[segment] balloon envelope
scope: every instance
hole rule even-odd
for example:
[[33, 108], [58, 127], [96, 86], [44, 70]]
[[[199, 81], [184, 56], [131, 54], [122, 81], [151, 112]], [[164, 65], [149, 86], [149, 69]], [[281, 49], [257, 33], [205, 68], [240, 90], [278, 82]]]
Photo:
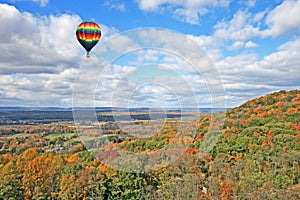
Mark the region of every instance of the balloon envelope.
[[89, 57], [89, 53], [93, 47], [97, 44], [101, 37], [101, 29], [99, 25], [93, 22], [84, 22], [80, 24], [79, 24], [76, 31], [76, 35], [77, 39], [82, 46], [86, 49], [87, 53], [87, 57]]

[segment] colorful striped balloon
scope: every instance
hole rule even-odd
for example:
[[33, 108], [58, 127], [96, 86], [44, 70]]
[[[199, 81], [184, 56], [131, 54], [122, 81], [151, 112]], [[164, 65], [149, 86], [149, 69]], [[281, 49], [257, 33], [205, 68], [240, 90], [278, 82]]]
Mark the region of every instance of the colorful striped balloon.
[[101, 37], [101, 29], [99, 25], [93, 22], [84, 22], [80, 24], [79, 24], [77, 28], [76, 33], [77, 39], [82, 46], [86, 49], [87, 53], [87, 57], [89, 58], [89, 53], [93, 47], [97, 44]]

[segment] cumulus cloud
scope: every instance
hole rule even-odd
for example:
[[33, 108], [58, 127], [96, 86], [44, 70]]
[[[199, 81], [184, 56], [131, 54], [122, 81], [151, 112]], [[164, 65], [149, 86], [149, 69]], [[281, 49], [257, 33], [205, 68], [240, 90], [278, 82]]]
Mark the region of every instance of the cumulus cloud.
[[[222, 85], [215, 72], [212, 63], [198, 44], [187, 36], [166, 30], [149, 28], [147, 29], [141, 29], [131, 32], [126, 32], [115, 36], [102, 43], [99, 51], [103, 49], [102, 55], [106, 55], [110, 53], [116, 57], [111, 56], [112, 62], [110, 65], [106, 65], [104, 71], [99, 74], [94, 70], [95, 66], [93, 65], [80, 68], [85, 71], [79, 73], [81, 77], [78, 84], [80, 88], [76, 100], [80, 99], [87, 100], [84, 102], [78, 101], [78, 105], [84, 105], [117, 106], [126, 107], [131, 105], [140, 106], [158, 106], [156, 105], [171, 107], [177, 105], [180, 101], [180, 106], [185, 107], [195, 107], [199, 104], [210, 107], [211, 103], [211, 98], [205, 98], [213, 93], [221, 94]], [[94, 90], [97, 93], [95, 102], [90, 100], [94, 98], [92, 94], [85, 94]], [[92, 85], [96, 83], [98, 78], [99, 85]]]
[[226, 21], [224, 20], [217, 23], [214, 28], [215, 29], [214, 34], [215, 37], [225, 40], [244, 41], [249, 39], [250, 38], [255, 37], [260, 35], [260, 29], [257, 25], [256, 27], [253, 19], [252, 14], [246, 11], [238, 11], [238, 12], [234, 14], [232, 19], [230, 21]]
[[40, 6], [43, 7], [47, 5], [49, 1], [50, 0], [33, 0], [33, 2], [41, 3], [40, 4]]
[[248, 49], [253, 48], [255, 48], [259, 46], [255, 43], [251, 41], [244, 42], [242, 41], [236, 41], [227, 49], [232, 50], [238, 50], [244, 48]]
[[218, 38], [213, 36], [207, 35], [201, 35], [197, 36], [193, 35], [187, 35], [187, 37], [193, 40], [208, 54], [209, 58], [213, 60], [214, 61], [216, 61], [222, 58], [222, 53], [219, 47], [225, 44], [224, 43], [224, 42]]
[[40, 73], [42, 72], [55, 73], [67, 67], [76, 67], [76, 63], [78, 60], [78, 55], [80, 52], [80, 48], [74, 35], [75, 28], [81, 20], [77, 15], [72, 15], [64, 14], [56, 16], [49, 16], [37, 17], [29, 13], [18, 11], [15, 7], [4, 4], [0, 4], [0, 22], [2, 26], [7, 28], [0, 30], [0, 52], [0, 68], [2, 73]]
[[229, 48], [231, 50], [236, 50], [241, 48], [244, 47], [244, 42], [240, 41], [237, 41], [233, 43]]
[[249, 41], [245, 43], [245, 48], [249, 49], [250, 48], [255, 48], [259, 46], [255, 43], [251, 41]]
[[[158, 105], [160, 101], [165, 105], [176, 105], [178, 98], [172, 94], [168, 88], [175, 92], [183, 105], [193, 102], [196, 96], [202, 106], [211, 106], [211, 100], [210, 91], [214, 90], [215, 94], [214, 99], [222, 101], [224, 97], [219, 87], [223, 82], [227, 93], [226, 99], [229, 106], [235, 106], [246, 100], [277, 90], [299, 88], [300, 60], [299, 62], [300, 37], [295, 36], [292, 40], [286, 42], [273, 52], [261, 59], [255, 54], [244, 53], [239, 55], [223, 57], [222, 50], [227, 48], [234, 50], [254, 48], [258, 47], [257, 40], [250, 38], [272, 36], [277, 37], [297, 29], [297, 21], [289, 23], [284, 27], [284, 32], [275, 27], [282, 22], [274, 16], [280, 16], [279, 9], [290, 4], [297, 5], [295, 1], [288, 3], [284, 2], [272, 11], [265, 11], [254, 14], [247, 11], [239, 11], [233, 15], [232, 19], [220, 21], [215, 27], [214, 35], [182, 35], [178, 38], [175, 33], [155, 29], [141, 30], [136, 34], [123, 33], [119, 35], [119, 31], [115, 28], [101, 25], [103, 33], [102, 44], [96, 47], [90, 60], [83, 59], [84, 50], [78, 44], [74, 34], [74, 30], [81, 20], [79, 16], [68, 14], [41, 16], [19, 11], [15, 7], [0, 3], [0, 24], [6, 29], [0, 29], [0, 97], [2, 105], [63, 106], [70, 106], [72, 102], [72, 94], [74, 86], [79, 95], [75, 96], [77, 105], [88, 105], [111, 106], [113, 100], [115, 106], [127, 106], [128, 102], [143, 106], [147, 105]], [[188, 10], [190, 5], [195, 4], [202, 8], [209, 6], [221, 6], [219, 4], [202, 1], [201, 7], [199, 1], [188, 1], [184, 3], [177, 1], [142, 1], [138, 2], [146, 11], [154, 11], [165, 8], [174, 10], [179, 9]], [[107, 71], [103, 71], [108, 64], [108, 60], [101, 60], [101, 58], [112, 59], [120, 56]], [[218, 71], [213, 71], [213, 63], [205, 59], [206, 52], [215, 63]], [[157, 66], [154, 71], [140, 70], [141, 64], [145, 67]], [[189, 59], [199, 67], [200, 73], [188, 63], [185, 59]], [[153, 81], [153, 85], [142, 86], [143, 81]], [[153, 46], [163, 49], [168, 49], [173, 51], [156, 51]], [[219, 72], [223, 80], [215, 80]], [[264, 20], [269, 23], [262, 29]], [[208, 82], [211, 88], [206, 88]], [[159, 86], [159, 82], [166, 87]]]
[[[268, 37], [279, 37], [294, 31], [299, 31], [300, 23], [300, 1], [294, 0], [285, 0], [280, 4], [272, 10], [266, 9], [260, 12], [256, 13], [252, 13], [247, 10], [240, 10], [235, 13], [232, 18], [228, 20], [224, 19], [218, 22], [214, 27], [214, 36], [221, 39], [226, 41], [230, 40], [238, 42], [245, 41], [255, 37], [259, 37], [263, 38]], [[254, 1], [247, 1], [252, 5]]]
[[181, 21], [192, 24], [198, 24], [201, 16], [209, 12], [209, 10], [213, 7], [226, 7], [230, 4], [230, 0], [218, 0], [214, 1], [204, 0], [189, 0], [185, 1], [177, 0], [151, 0], [153, 1], [145, 0], [136, 0], [140, 9], [147, 12], [151, 12], [155, 11], [162, 12], [168, 11], [174, 14], [174, 17], [180, 20]]
[[11, 0], [11, 2], [20, 1], [32, 1], [36, 3], [39, 3], [41, 7], [45, 7], [49, 2], [49, 0]]
[[300, 37], [290, 41], [289, 41], [282, 45], [274, 52], [264, 57], [263, 59], [259, 60], [255, 54], [243, 54], [235, 56], [229, 56], [215, 63], [222, 77], [226, 91], [231, 98], [227, 99], [229, 104], [237, 106], [242, 101], [275, 91], [285, 89], [295, 89], [300, 87], [300, 62], [298, 58], [300, 55], [299, 51], [300, 47]]
[[0, 90], [3, 94], [2, 96], [3, 100], [1, 104], [3, 106], [11, 106], [15, 105], [24, 106], [54, 106], [52, 105], [61, 106], [70, 106], [71, 104], [73, 83], [75, 79], [74, 78], [78, 70], [75, 69], [67, 69], [57, 74], [27, 74], [5, 75], [0, 75]]
[[268, 25], [269, 29], [264, 31], [263, 34], [265, 36], [272, 36], [274, 37], [281, 36], [291, 31], [295, 30], [299, 30], [300, 24], [300, 1], [298, 0], [286, 0], [269, 13], [266, 19], [266, 24]]
[[[6, 29], [0, 29], [0, 72], [0, 90], [1, 106], [8, 106], [18, 105], [31, 106], [72, 106], [72, 94], [74, 83], [77, 78], [78, 68], [85, 65], [84, 50], [79, 44], [75, 35], [76, 27], [81, 21], [79, 16], [72, 14], [66, 14], [43, 16], [36, 16], [27, 12], [21, 12], [13, 6], [5, 4], [0, 4], [0, 24]], [[103, 25], [102, 28], [108, 38], [117, 32], [115, 29]], [[98, 60], [92, 63], [94, 68], [100, 65]], [[93, 56], [90, 61], [94, 60]]]
[[248, 0], [247, 2], [247, 6], [252, 7], [254, 7], [256, 3], [256, 0]]
[[127, 11], [126, 10], [125, 4], [123, 3], [118, 2], [118, 1], [107, 0], [104, 2], [104, 6], [106, 6], [110, 8], [111, 9], [117, 10], [123, 12]]

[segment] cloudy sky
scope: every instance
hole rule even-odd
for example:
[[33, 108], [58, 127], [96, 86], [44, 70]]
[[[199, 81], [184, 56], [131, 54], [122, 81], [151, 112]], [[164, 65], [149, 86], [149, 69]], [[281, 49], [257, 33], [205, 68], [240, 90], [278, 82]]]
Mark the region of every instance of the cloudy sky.
[[[274, 91], [300, 89], [300, 0], [294, 0], [239, 0], [235, 1], [231, 0], [131, 0], [127, 1], [115, 0], [91, 1], [75, 0], [70, 1], [52, 0], [0, 0], [0, 106], [52, 106], [71, 107], [74, 102], [76, 106], [122, 106], [137, 107], [141, 106], [166, 107], [203, 107], [220, 106], [235, 107], [248, 100]], [[87, 59], [83, 48], [79, 44], [75, 37], [76, 26], [83, 21], [94, 21], [102, 27], [102, 38], [91, 54], [91, 58]]]

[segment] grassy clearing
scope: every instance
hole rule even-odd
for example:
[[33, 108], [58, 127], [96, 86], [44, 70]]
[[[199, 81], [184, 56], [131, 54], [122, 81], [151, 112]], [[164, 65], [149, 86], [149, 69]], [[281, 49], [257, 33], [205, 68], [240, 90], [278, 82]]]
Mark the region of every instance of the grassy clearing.
[[59, 137], [63, 137], [63, 136], [67, 138], [69, 138], [77, 134], [75, 133], [50, 133], [52, 134], [48, 134], [48, 135], [44, 137], [46, 138], [53, 139]]
[[16, 134], [1, 136], [0, 138], [3, 137], [9, 139], [21, 138], [35, 136], [39, 134], [33, 134], [19, 133], [20, 134]]

